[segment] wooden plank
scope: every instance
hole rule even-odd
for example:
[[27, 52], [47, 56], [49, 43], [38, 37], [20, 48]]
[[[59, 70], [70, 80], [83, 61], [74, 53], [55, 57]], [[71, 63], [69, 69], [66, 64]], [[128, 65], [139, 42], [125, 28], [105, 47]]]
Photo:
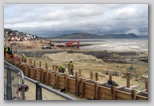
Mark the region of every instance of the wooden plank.
[[76, 86], [74, 85], [68, 85], [68, 89], [76, 89]]
[[51, 73], [49, 73], [50, 80], [51, 79], [55, 79], [55, 74]]
[[55, 86], [55, 82], [50, 82], [49, 85], [54, 86]]
[[63, 77], [58, 77], [58, 81], [60, 82], [64, 82], [65, 80], [65, 78]]
[[136, 96], [136, 100], [147, 100], [147, 97], [142, 96], [138, 95]]
[[107, 94], [111, 94], [111, 90], [112, 89], [108, 88], [99, 87], [99, 91], [98, 91], [100, 95], [102, 93]]
[[35, 69], [35, 79], [39, 80], [40, 78], [40, 71], [37, 69]]
[[36, 70], [36, 76], [35, 77], [37, 81], [40, 81], [40, 71], [38, 70]]
[[95, 89], [95, 85], [90, 83], [85, 82], [84, 84], [84, 86], [85, 84], [84, 89], [88, 89], [93, 90]]
[[56, 81], [56, 79], [55, 78], [51, 78], [48, 80], [52, 81]]
[[55, 80], [50, 80], [51, 83], [55, 83]]
[[98, 97], [100, 101], [101, 100], [105, 99], [108, 100], [112, 100], [112, 94], [108, 95], [109, 94], [105, 94], [99, 93]]
[[40, 82], [42, 82], [43, 83], [44, 71], [41, 67], [40, 69]]
[[80, 80], [78, 74], [78, 73], [77, 71], [76, 83], [75, 87], [76, 85], [76, 96], [79, 96], [79, 94], [80, 90], [79, 92], [80, 86], [79, 84]]
[[86, 94], [86, 93], [91, 95], [95, 95], [95, 91], [94, 90], [84, 89], [84, 93]]
[[81, 98], [82, 97], [84, 96], [83, 92], [84, 94], [83, 90], [84, 92], [84, 79], [81, 79], [80, 86], [79, 84], [80, 90], [79, 92], [81, 93], [79, 93]]
[[48, 72], [46, 71], [44, 71], [44, 82], [47, 86], [48, 84]]
[[122, 98], [118, 98], [117, 96], [116, 100], [126, 100]]
[[103, 96], [99, 97], [98, 96], [98, 100], [105, 100], [101, 97]]
[[112, 95], [108, 95], [104, 94], [103, 97], [103, 99], [108, 100], [112, 100]]
[[132, 95], [129, 93], [125, 92], [125, 93], [120, 91], [116, 91], [116, 98], [121, 98], [127, 100], [132, 100]]
[[75, 94], [76, 92], [76, 90], [74, 89], [68, 89], [68, 91]]
[[88, 99], [94, 100], [94, 95], [86, 94], [85, 93], [83, 97], [87, 98]]
[[34, 71], [31, 67], [29, 71], [30, 72], [29, 77], [33, 79], [34, 79]]
[[58, 85], [60, 85], [64, 86], [66, 84], [63, 82], [59, 82]]
[[99, 89], [99, 85], [100, 84], [96, 83], [95, 94], [95, 100], [98, 100], [98, 96], [99, 94], [98, 93]]
[[69, 78], [68, 79], [68, 84], [70, 85], [74, 85], [76, 81], [75, 79]]
[[63, 79], [59, 80], [58, 79], [58, 84], [59, 82], [66, 83], [64, 82], [65, 80], [66, 79], [61, 80]]
[[66, 87], [63, 85], [58, 85], [59, 90], [60, 89], [64, 89]]
[[28, 76], [28, 67], [26, 67], [25, 70], [25, 76], [29, 77]]

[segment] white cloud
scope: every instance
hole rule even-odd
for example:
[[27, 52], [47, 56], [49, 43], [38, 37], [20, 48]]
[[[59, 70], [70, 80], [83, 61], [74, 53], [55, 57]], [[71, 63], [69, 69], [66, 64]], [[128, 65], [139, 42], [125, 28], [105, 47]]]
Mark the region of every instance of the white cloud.
[[146, 4], [14, 4], [10, 5], [5, 5], [4, 8], [4, 27], [18, 29], [16, 30], [28, 31], [35, 34], [36, 33], [41, 32], [41, 35], [46, 35], [47, 32], [52, 35], [52, 32], [56, 32], [54, 33], [59, 34], [66, 32], [85, 31], [94, 33], [98, 34], [109, 33], [128, 33], [143, 34], [148, 33], [148, 5]]

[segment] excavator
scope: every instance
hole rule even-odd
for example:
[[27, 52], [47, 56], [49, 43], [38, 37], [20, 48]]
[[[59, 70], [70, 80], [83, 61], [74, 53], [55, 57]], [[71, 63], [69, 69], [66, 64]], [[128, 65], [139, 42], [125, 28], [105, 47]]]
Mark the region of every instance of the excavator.
[[77, 43], [77, 48], [79, 48], [80, 42], [75, 40], [74, 41], [68, 42], [65, 43], [66, 47], [72, 47], [74, 43]]

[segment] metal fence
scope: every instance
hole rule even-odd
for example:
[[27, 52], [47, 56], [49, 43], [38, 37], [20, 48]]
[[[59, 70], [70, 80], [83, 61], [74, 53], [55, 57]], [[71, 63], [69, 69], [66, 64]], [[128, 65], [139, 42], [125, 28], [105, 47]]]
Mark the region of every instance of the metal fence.
[[[20, 69], [5, 61], [4, 62], [4, 73], [5, 71], [4, 77], [5, 81], [4, 79], [4, 99], [7, 100], [13, 100], [14, 97], [13, 92], [15, 92], [15, 90], [13, 90], [14, 86], [17, 87], [14, 85], [21, 85], [22, 87], [22, 98], [21, 96], [20, 100], [25, 100], [25, 93], [24, 88], [25, 90], [24, 81], [27, 80], [33, 83], [34, 85], [35, 83], [36, 89], [36, 100], [42, 100], [42, 88], [43, 88], [51, 92], [68, 100], [76, 100], [76, 99], [61, 92], [54, 89], [43, 84], [28, 77], [24, 76], [23, 72]], [[12, 82], [16, 79], [18, 78], [18, 81], [15, 82], [18, 84], [12, 84]], [[16, 76], [15, 74], [16, 72]], [[17, 100], [19, 100], [18, 98]]]
[[[18, 101], [19, 99], [23, 100], [25, 99], [24, 96], [25, 98], [25, 93], [24, 88], [25, 90], [24, 85], [24, 75], [22, 71], [22, 70], [19, 69], [9, 63], [5, 61], [4, 62], [4, 94], [6, 95], [6, 99], [8, 100], [12, 100], [14, 98], [15, 100], [15, 97]], [[17, 96], [16, 93], [16, 91], [19, 85], [21, 85], [22, 91], [21, 89], [22, 96], [19, 98], [20, 95]]]

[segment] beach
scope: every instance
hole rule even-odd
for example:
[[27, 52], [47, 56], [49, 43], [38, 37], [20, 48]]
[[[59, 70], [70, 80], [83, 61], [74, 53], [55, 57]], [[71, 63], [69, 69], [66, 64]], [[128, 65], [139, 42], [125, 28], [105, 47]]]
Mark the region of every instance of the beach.
[[[74, 67], [74, 73], [79, 71], [80, 69], [81, 71], [81, 77], [89, 79], [90, 78], [90, 74], [92, 71], [93, 75], [93, 80], [95, 80], [95, 73], [98, 73], [98, 81], [107, 83], [108, 79], [109, 79], [109, 75], [103, 74], [106, 73], [104, 72], [109, 70], [114, 71], [118, 71], [122, 73], [122, 75], [120, 76], [112, 76], [113, 81], [115, 81], [118, 85], [122, 86], [126, 86], [127, 85], [126, 80], [127, 79], [123, 77], [123, 73], [126, 73], [127, 67], [128, 69], [131, 65], [136, 69], [135, 73], [135, 77], [133, 77], [130, 81], [130, 85], [136, 85], [138, 86], [138, 90], [144, 90], [145, 88], [145, 82], [141, 79], [141, 75], [147, 75], [148, 77], [148, 62], [142, 61], [139, 60], [144, 58], [145, 60], [148, 59], [148, 51], [140, 52], [142, 51], [135, 52], [135, 54], [129, 54], [130, 51], [113, 51], [107, 51], [107, 55], [108, 53], [110, 55], [106, 58], [98, 58], [95, 56], [91, 55], [87, 55], [81, 52], [84, 51], [84, 52], [89, 50], [83, 50], [84, 46], [82, 46], [80, 50], [74, 47], [56, 47], [56, 46], [52, 49], [43, 50], [42, 51], [41, 46], [48, 44], [48, 41], [44, 40], [35, 40], [33, 41], [28, 41], [18, 42], [17, 45], [12, 46], [14, 47], [13, 49], [18, 51], [19, 52], [24, 53], [25, 51], [30, 53], [34, 51], [36, 52], [43, 51], [50, 51], [63, 50], [63, 51], [56, 53], [49, 53], [45, 54], [40, 57], [28, 57], [27, 55], [27, 61], [32, 60], [33, 62], [35, 61], [36, 66], [39, 66], [39, 62], [43, 63], [42, 64], [42, 67], [45, 67], [46, 62], [48, 65], [48, 69], [51, 70], [53, 65], [58, 65], [58, 66], [62, 65], [66, 66], [66, 69], [65, 74], [68, 74], [68, 71], [67, 66], [70, 59], [73, 59]], [[56, 96], [48, 91], [44, 90], [43, 91], [43, 100], [63, 100], [63, 98]], [[26, 80], [26, 84], [28, 84], [30, 88], [29, 92], [27, 92], [28, 101], [29, 100], [35, 100], [35, 85], [27, 81]], [[73, 53], [68, 53], [67, 50], [71, 50], [76, 51]], [[51, 42], [56, 45], [57, 43], [55, 42]], [[14, 55], [18, 55], [18, 52], [17, 54]]]

